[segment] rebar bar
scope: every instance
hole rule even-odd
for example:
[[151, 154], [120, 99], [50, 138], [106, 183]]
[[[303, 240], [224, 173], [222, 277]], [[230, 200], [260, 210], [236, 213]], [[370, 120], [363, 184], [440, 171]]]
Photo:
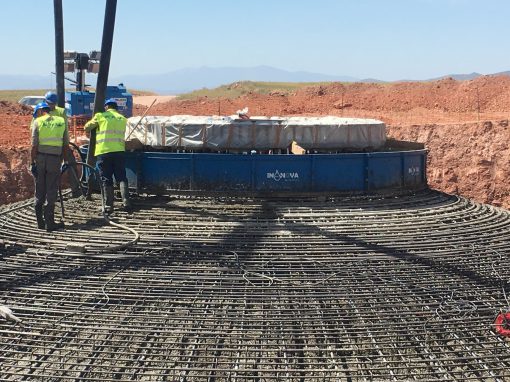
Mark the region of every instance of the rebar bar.
[[[510, 341], [494, 333], [493, 322], [499, 311], [508, 309], [510, 273], [510, 213], [505, 210], [427, 189], [411, 195], [264, 198], [235, 196], [213, 197], [189, 195], [135, 198], [133, 213], [115, 212], [115, 220], [141, 234], [137, 244], [121, 250], [103, 251], [131, 240], [130, 233], [104, 224], [96, 200], [65, 200], [69, 215], [65, 231], [48, 233], [36, 229], [35, 217], [29, 205], [9, 206], [0, 212], [0, 235], [5, 246], [0, 247], [0, 304], [8, 307], [22, 322], [0, 320], [0, 379], [8, 381], [38, 380], [115, 381], [403, 381], [415, 380], [510, 381]], [[87, 246], [89, 254], [68, 251], [68, 243]]]

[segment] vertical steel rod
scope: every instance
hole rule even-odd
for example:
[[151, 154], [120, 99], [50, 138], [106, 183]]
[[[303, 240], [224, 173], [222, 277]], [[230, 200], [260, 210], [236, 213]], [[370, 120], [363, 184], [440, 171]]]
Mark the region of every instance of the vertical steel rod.
[[[97, 81], [95, 98], [94, 113], [104, 111], [103, 103], [104, 103], [109, 71], [111, 53], [113, 42], [113, 37], [116, 13], [117, 0], [107, 0], [106, 3], [102, 42], [101, 49], [101, 57]], [[90, 135], [90, 139], [86, 163], [91, 166], [95, 166], [95, 157], [94, 155], [96, 139], [96, 134], [94, 129]], [[88, 178], [88, 194], [90, 197], [91, 191], [91, 177]]]
[[64, 44], [63, 23], [63, 19], [62, 0], [54, 0], [54, 13], [55, 35], [55, 63], [56, 83], [56, 87], [58, 98], [58, 106], [63, 107], [65, 106], [65, 96], [64, 73]]

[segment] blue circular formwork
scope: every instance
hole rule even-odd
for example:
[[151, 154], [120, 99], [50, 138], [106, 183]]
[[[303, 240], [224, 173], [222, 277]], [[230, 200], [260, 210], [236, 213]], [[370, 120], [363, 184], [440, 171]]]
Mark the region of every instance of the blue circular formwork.
[[267, 192], [375, 192], [387, 190], [415, 190], [427, 187], [426, 172], [426, 149], [400, 151], [327, 154], [287, 155], [194, 153], [146, 152], [128, 152], [126, 164], [128, 179], [131, 187], [136, 187], [139, 192], [158, 192], [167, 190], [214, 191], [229, 191], [262, 193]]

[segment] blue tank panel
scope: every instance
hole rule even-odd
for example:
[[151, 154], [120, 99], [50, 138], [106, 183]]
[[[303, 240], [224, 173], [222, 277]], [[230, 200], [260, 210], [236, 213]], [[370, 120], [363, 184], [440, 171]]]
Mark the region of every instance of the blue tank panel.
[[426, 156], [416, 153], [410, 152], [403, 157], [403, 182], [405, 187], [417, 187], [422, 184], [427, 184], [426, 169]]
[[366, 155], [361, 153], [354, 154], [324, 155], [313, 155], [313, 181], [315, 188], [324, 191], [340, 191], [365, 190], [365, 177]]
[[253, 185], [253, 160], [251, 156], [247, 155], [211, 154], [187, 154], [192, 156], [192, 175], [190, 181], [193, 189], [199, 189], [223, 191], [229, 190], [248, 191], [252, 189]]
[[397, 152], [393, 152], [389, 153], [369, 153], [366, 158], [367, 164], [367, 190], [373, 190], [389, 188], [399, 188], [403, 186], [402, 179], [403, 175], [401, 161], [402, 163], [402, 156]]
[[256, 154], [252, 155], [230, 154], [133, 152], [127, 154], [127, 175], [131, 186], [141, 190], [194, 190], [217, 191], [248, 191], [255, 192], [278, 191], [307, 192], [365, 192], [392, 189], [417, 189], [426, 187], [426, 150], [392, 152], [328, 154], [290, 155], [270, 155]]
[[142, 178], [142, 185], [146, 186], [169, 189], [190, 189], [193, 171], [193, 158], [186, 154], [178, 154], [168, 155], [168, 153], [141, 153], [141, 159], [138, 163]]

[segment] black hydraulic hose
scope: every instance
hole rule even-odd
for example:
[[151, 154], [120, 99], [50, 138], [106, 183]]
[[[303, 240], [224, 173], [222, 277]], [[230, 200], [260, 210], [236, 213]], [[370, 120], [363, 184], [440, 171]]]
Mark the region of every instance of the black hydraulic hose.
[[[77, 162], [75, 157], [74, 154], [71, 154], [75, 160], [74, 161], [75, 163], [69, 166], [70, 168], [71, 174], [75, 181], [79, 186], [80, 191], [82, 196], [86, 196], [83, 190], [84, 188], [82, 181], [84, 173], [79, 177], [78, 176], [76, 168], [76, 164]], [[83, 156], [79, 146], [72, 142], [69, 142], [70, 147], [71, 146], [73, 150], [77, 152], [82, 162], [86, 161], [86, 157]]]
[[72, 142], [69, 142], [69, 145], [73, 147], [73, 149], [79, 153], [80, 157], [80, 158], [85, 159], [87, 158], [83, 158], [81, 152], [80, 147], [76, 144]]
[[[96, 168], [82, 161], [77, 161], [76, 164], [79, 164], [84, 166], [88, 168], [93, 172], [97, 179], [99, 179], [99, 174]], [[106, 215], [105, 213], [104, 196], [104, 192], [101, 181], [100, 183], [99, 181], [100, 185], [101, 200], [102, 206], [102, 210], [104, 215]]]
[[[116, 251], [124, 249], [131, 246], [135, 244], [139, 241], [140, 237], [139, 233], [135, 230], [131, 228], [121, 224], [112, 221], [106, 212], [104, 202], [104, 190], [101, 182], [100, 181], [101, 187], [100, 185], [101, 200], [103, 216], [104, 220], [109, 224], [113, 226], [130, 232], [134, 235], [134, 239], [130, 240], [129, 242], [114, 246], [109, 246], [101, 249], [97, 249], [83, 248], [91, 252], [99, 252]], [[78, 161], [76, 163], [86, 167], [94, 173], [97, 178], [99, 178], [99, 175], [96, 169], [92, 166], [84, 162]]]

